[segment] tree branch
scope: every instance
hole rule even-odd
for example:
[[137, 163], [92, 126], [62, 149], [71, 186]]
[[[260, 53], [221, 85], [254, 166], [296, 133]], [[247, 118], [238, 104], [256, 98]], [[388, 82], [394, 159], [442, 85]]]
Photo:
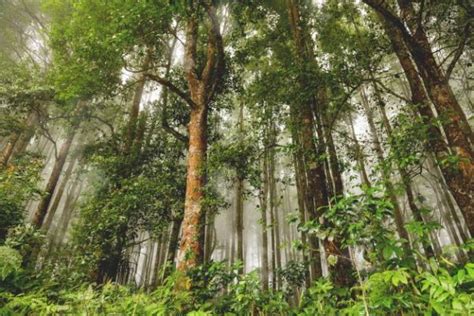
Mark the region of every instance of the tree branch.
[[185, 101], [191, 108], [195, 108], [197, 106], [196, 105], [192, 100], [189, 95], [180, 89], [172, 83], [172, 82], [157, 75], [151, 74], [149, 73], [145, 73], [145, 77], [146, 77], [166, 87]]
[[217, 89], [219, 83], [219, 79], [224, 71], [224, 53], [222, 36], [220, 32], [220, 25], [216, 15], [216, 9], [212, 4], [204, 3], [211, 25], [209, 32], [208, 53], [206, 66], [203, 70], [202, 77], [204, 84], [210, 88], [207, 99], [208, 103], [213, 97]]
[[469, 37], [470, 31], [470, 22], [468, 22], [465, 27], [464, 30], [464, 35], [455, 51], [457, 51], [456, 52], [448, 67], [447, 66], [446, 74], [446, 78], [449, 80], [453, 70], [459, 59], [462, 55], [464, 51], [465, 46]]
[[168, 123], [165, 115], [163, 115], [161, 121], [163, 129], [172, 135], [178, 140], [186, 144], [189, 142], [189, 138], [187, 136], [182, 134], [176, 130], [171, 127]]

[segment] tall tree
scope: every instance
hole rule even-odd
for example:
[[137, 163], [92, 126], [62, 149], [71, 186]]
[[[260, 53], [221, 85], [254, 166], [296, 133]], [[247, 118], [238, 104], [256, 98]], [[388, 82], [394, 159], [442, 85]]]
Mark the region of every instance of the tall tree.
[[[203, 206], [205, 179], [205, 165], [207, 150], [207, 121], [209, 106], [214, 98], [223, 75], [224, 65], [224, 51], [219, 22], [216, 15], [216, 7], [208, 1], [203, 2], [191, 1], [187, 9], [186, 26], [185, 32], [186, 36], [184, 60], [184, 69], [190, 95], [184, 93], [173, 85], [166, 83], [160, 78], [154, 77], [158, 82], [163, 83], [185, 100], [190, 108], [190, 120], [188, 128], [189, 138], [189, 145], [187, 163], [187, 175], [186, 186], [185, 209], [182, 228], [182, 235], [178, 257], [178, 269], [186, 270], [202, 262], [203, 243], [202, 226], [204, 215]], [[198, 13], [201, 9], [205, 10], [208, 22], [207, 51], [204, 65], [199, 64], [197, 53], [199, 42], [199, 34], [200, 18]]]
[[[382, 16], [386, 24], [394, 30], [389, 35], [400, 34], [415, 63], [428, 95], [435, 107], [441, 118], [441, 123], [449, 145], [454, 154], [459, 158], [454, 167], [458, 169], [465, 181], [462, 187], [456, 185], [452, 174], [447, 177], [446, 182], [451, 182], [457, 202], [462, 210], [471, 234], [474, 233], [474, 207], [472, 201], [472, 194], [474, 187], [474, 177], [473, 134], [467, 119], [455, 96], [449, 83], [449, 79], [442, 70], [435, 58], [432, 47], [427, 35], [423, 21], [425, 6], [421, 6], [417, 13], [411, 1], [405, 0], [397, 0], [402, 15], [397, 16], [391, 7], [384, 3], [373, 0], [363, 0]], [[470, 22], [466, 24], [468, 34]]]

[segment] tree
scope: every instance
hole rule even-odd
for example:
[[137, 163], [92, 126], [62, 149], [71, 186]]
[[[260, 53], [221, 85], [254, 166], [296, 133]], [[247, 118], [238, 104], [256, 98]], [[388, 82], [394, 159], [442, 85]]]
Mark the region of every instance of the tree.
[[[466, 117], [450, 87], [448, 79], [436, 62], [422, 19], [424, 7], [417, 12], [409, 1], [401, 0], [397, 2], [401, 12], [401, 17], [397, 16], [390, 7], [372, 0], [363, 1], [370, 6], [383, 17], [387, 27], [391, 29], [388, 35], [393, 37], [401, 36], [417, 67], [428, 95], [435, 106], [441, 118], [441, 123], [451, 149], [458, 158], [453, 167], [459, 170], [460, 176], [456, 176], [451, 173], [444, 176], [452, 189], [458, 204], [462, 210], [470, 231], [474, 233], [474, 212], [470, 197], [474, 186], [472, 182], [474, 169], [472, 148], [473, 140], [472, 132]], [[463, 182], [458, 181], [452, 178], [457, 178]], [[469, 23], [465, 26], [469, 29]]]

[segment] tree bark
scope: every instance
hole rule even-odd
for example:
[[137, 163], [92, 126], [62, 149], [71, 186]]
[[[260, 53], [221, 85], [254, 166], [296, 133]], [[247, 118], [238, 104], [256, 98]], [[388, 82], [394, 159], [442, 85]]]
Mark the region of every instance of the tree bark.
[[214, 6], [208, 2], [197, 4], [205, 7], [210, 23], [205, 66], [199, 76], [196, 69], [197, 61], [198, 25], [197, 12], [191, 12], [187, 21], [185, 51], [185, 63], [184, 68], [191, 97], [186, 97], [183, 93], [176, 91], [186, 99], [191, 108], [189, 127], [189, 146], [187, 162], [187, 172], [184, 215], [182, 227], [182, 236], [178, 256], [177, 270], [184, 271], [202, 263], [203, 239], [202, 233], [204, 186], [206, 182], [205, 171], [205, 165], [207, 149], [207, 124], [208, 107], [214, 96], [222, 76], [224, 65], [224, 53], [222, 40]]
[[[318, 158], [321, 153], [321, 146], [316, 146], [314, 140], [314, 119], [312, 111], [314, 107], [315, 98], [314, 94], [300, 104], [292, 104], [290, 109], [292, 113], [292, 129], [299, 129], [300, 131], [292, 132], [293, 137], [296, 138], [297, 150], [297, 155], [301, 155], [304, 162], [305, 178], [306, 182], [305, 199], [306, 208], [310, 220], [319, 221], [318, 207], [327, 206], [327, 191], [324, 167], [321, 163]], [[309, 60], [307, 44], [301, 23], [300, 11], [297, 0], [287, 0], [289, 18], [291, 31], [293, 35], [294, 44], [297, 51], [298, 63], [302, 65]], [[310, 236], [311, 270], [312, 278], [315, 279], [322, 276], [321, 264], [319, 250], [319, 240], [314, 236]], [[299, 83], [300, 89], [305, 89], [306, 85], [306, 80], [301, 72], [299, 79]]]
[[182, 217], [175, 217], [173, 220], [172, 225], [168, 247], [167, 254], [167, 263], [171, 266], [172, 266], [176, 257], [177, 249], [178, 251], [179, 239], [179, 235], [181, 228], [182, 221]]
[[355, 131], [352, 117], [352, 113], [349, 113], [349, 123], [353, 140], [354, 142], [356, 159], [361, 179], [361, 183], [367, 187], [368, 189], [372, 186], [366, 169], [365, 167], [364, 154], [357, 137], [357, 135]]
[[20, 136], [19, 132], [14, 132], [10, 137], [7, 143], [3, 149], [0, 156], [0, 165], [6, 166], [8, 163], [13, 152], [16, 143], [17, 143]]
[[[471, 235], [474, 235], [474, 203], [472, 203], [474, 196], [474, 173], [472, 163], [472, 155], [470, 158], [465, 155], [459, 155], [459, 150], [453, 150], [462, 158], [467, 158], [459, 163], [459, 171], [444, 162], [450, 151], [443, 139], [442, 133], [433, 121], [435, 120], [435, 115], [430, 107], [428, 97], [423, 89], [423, 85], [415, 66], [412, 61], [407, 47], [404, 41], [402, 32], [386, 20], [383, 24], [392, 44], [392, 46], [398, 58], [410, 87], [412, 101], [417, 107], [419, 114], [423, 121], [429, 128], [429, 135], [428, 142], [431, 150], [435, 156], [444, 178], [453, 196], [461, 210], [466, 220]], [[446, 132], [447, 139], [451, 136]], [[451, 139], [450, 145], [455, 142]], [[446, 131], [445, 124], [442, 127]], [[430, 80], [428, 77], [424, 80]]]
[[[299, 216], [299, 220], [300, 224], [306, 223], [306, 214], [305, 199], [304, 195], [306, 190], [305, 185], [305, 176], [302, 164], [303, 164], [301, 157], [294, 153], [293, 156], [293, 162], [295, 170], [295, 177], [297, 193], [298, 208]], [[304, 230], [301, 234], [301, 241], [304, 246], [302, 249], [302, 254], [303, 262], [305, 266], [310, 263], [310, 259], [307, 251], [305, 247], [308, 241], [308, 237]], [[310, 274], [310, 270], [307, 268], [305, 268], [305, 284], [307, 288], [309, 288], [311, 279]]]
[[49, 230], [55, 214], [62, 198], [66, 187], [71, 176], [76, 163], [77, 157], [73, 157], [70, 162], [64, 174], [60, 185], [56, 193], [53, 203], [49, 209], [46, 219], [43, 224], [42, 229], [47, 232]]
[[67, 157], [74, 138], [77, 126], [73, 126], [71, 131], [69, 131], [65, 141], [62, 145], [55, 162], [47, 184], [46, 186], [44, 195], [41, 200], [33, 216], [32, 225], [39, 229], [42, 226], [48, 209], [53, 195], [57, 185], [59, 178]]
[[188, 154], [185, 207], [182, 237], [180, 247], [180, 252], [178, 255], [178, 268], [184, 270], [190, 267], [196, 266], [202, 262], [201, 228], [203, 215], [202, 202], [204, 195], [205, 176], [204, 174], [207, 146], [207, 139], [206, 135], [207, 127], [207, 107], [202, 104], [200, 108], [191, 110], [191, 117], [189, 125], [189, 134], [190, 138]]
[[38, 119], [38, 113], [33, 109], [28, 116], [26, 123], [26, 129], [21, 132], [14, 132], [10, 137], [7, 143], [3, 149], [0, 155], [0, 165], [6, 166], [10, 160], [12, 160], [15, 156], [24, 152], [27, 146], [35, 132], [34, 128], [37, 123]]
[[268, 244], [267, 221], [268, 181], [267, 156], [267, 147], [265, 149], [262, 166], [262, 188], [259, 196], [260, 200], [261, 219], [262, 233], [262, 238], [261, 267], [262, 287], [264, 291], [267, 291], [269, 287], [269, 273]]
[[54, 250], [58, 249], [63, 242], [66, 235], [67, 230], [72, 218], [80, 193], [82, 189], [83, 184], [79, 178], [79, 176], [77, 176], [74, 182], [71, 186], [67, 195], [63, 211], [57, 225], [55, 227], [51, 234], [49, 250], [51, 254]]
[[137, 124], [140, 110], [140, 106], [146, 81], [146, 71], [149, 67], [151, 62], [151, 50], [148, 50], [144, 59], [142, 67], [145, 70], [139, 74], [137, 80], [129, 113], [129, 118], [127, 130], [127, 137], [125, 145], [125, 153], [129, 152], [137, 136], [136, 137]]

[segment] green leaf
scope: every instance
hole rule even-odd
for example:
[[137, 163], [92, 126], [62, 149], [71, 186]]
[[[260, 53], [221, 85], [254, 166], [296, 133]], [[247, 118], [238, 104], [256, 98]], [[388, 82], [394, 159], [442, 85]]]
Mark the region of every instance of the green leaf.
[[336, 265], [338, 261], [338, 257], [334, 255], [330, 255], [327, 257], [327, 261], [330, 266], [334, 266]]
[[393, 248], [391, 246], [387, 246], [383, 248], [383, 255], [384, 259], [388, 260], [392, 257], [393, 253]]

